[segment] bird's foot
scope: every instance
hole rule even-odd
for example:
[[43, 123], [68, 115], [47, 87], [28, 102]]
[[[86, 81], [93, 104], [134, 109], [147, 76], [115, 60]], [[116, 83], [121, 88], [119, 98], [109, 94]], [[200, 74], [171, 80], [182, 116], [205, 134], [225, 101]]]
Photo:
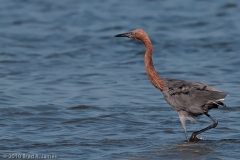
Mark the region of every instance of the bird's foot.
[[191, 142], [197, 142], [203, 139], [198, 138], [196, 134], [193, 133], [188, 141]]

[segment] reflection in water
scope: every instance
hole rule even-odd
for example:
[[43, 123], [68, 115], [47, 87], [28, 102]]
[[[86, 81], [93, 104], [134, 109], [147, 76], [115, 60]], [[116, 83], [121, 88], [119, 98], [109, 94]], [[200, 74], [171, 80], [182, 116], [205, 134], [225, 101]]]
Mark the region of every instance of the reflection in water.
[[205, 140], [195, 143], [189, 143], [183, 142], [177, 143], [173, 143], [163, 146], [165, 147], [158, 148], [157, 147], [155, 151], [144, 152], [140, 152], [133, 158], [129, 158], [132, 160], [139, 159], [143, 160], [148, 159], [182, 159], [189, 160], [191, 159], [196, 160], [216, 158], [226, 157], [227, 158], [237, 158], [231, 154], [236, 151], [240, 145], [240, 141], [236, 139], [224, 139], [222, 140], [217, 141], [209, 140]]

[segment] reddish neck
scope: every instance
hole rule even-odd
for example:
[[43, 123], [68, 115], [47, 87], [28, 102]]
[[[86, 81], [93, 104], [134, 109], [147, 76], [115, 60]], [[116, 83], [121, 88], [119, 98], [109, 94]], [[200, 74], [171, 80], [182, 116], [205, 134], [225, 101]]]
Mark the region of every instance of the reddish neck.
[[164, 82], [163, 81], [159, 75], [157, 73], [154, 67], [154, 65], [152, 61], [152, 45], [150, 39], [147, 37], [145, 37], [141, 39], [145, 45], [146, 49], [144, 60], [145, 67], [147, 75], [152, 84], [161, 91], [165, 90]]

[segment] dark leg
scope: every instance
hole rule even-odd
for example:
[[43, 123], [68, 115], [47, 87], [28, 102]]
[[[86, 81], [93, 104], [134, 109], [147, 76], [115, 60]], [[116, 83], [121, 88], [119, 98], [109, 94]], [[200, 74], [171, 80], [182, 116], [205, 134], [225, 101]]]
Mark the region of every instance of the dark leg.
[[213, 124], [199, 131], [193, 132], [189, 140], [189, 141], [193, 142], [197, 139], [199, 138], [195, 137], [199, 134], [201, 134], [201, 133], [206, 131], [212, 128], [215, 128], [217, 126], [218, 122], [217, 120], [212, 117], [207, 113], [204, 113], [206, 116], [210, 118], [213, 122]]

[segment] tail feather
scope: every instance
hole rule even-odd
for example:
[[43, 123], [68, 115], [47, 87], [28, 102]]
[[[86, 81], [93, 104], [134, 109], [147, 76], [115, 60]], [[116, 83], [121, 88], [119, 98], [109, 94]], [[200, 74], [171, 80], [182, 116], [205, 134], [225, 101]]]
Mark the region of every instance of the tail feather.
[[218, 108], [218, 106], [221, 106], [226, 107], [226, 106], [222, 101], [225, 99], [221, 99], [214, 101], [210, 101], [206, 104], [203, 106], [203, 110], [206, 112], [207, 112], [212, 109], [214, 108]]
[[227, 107], [223, 102], [219, 101], [215, 103], [219, 104], [218, 105], [225, 107]]

